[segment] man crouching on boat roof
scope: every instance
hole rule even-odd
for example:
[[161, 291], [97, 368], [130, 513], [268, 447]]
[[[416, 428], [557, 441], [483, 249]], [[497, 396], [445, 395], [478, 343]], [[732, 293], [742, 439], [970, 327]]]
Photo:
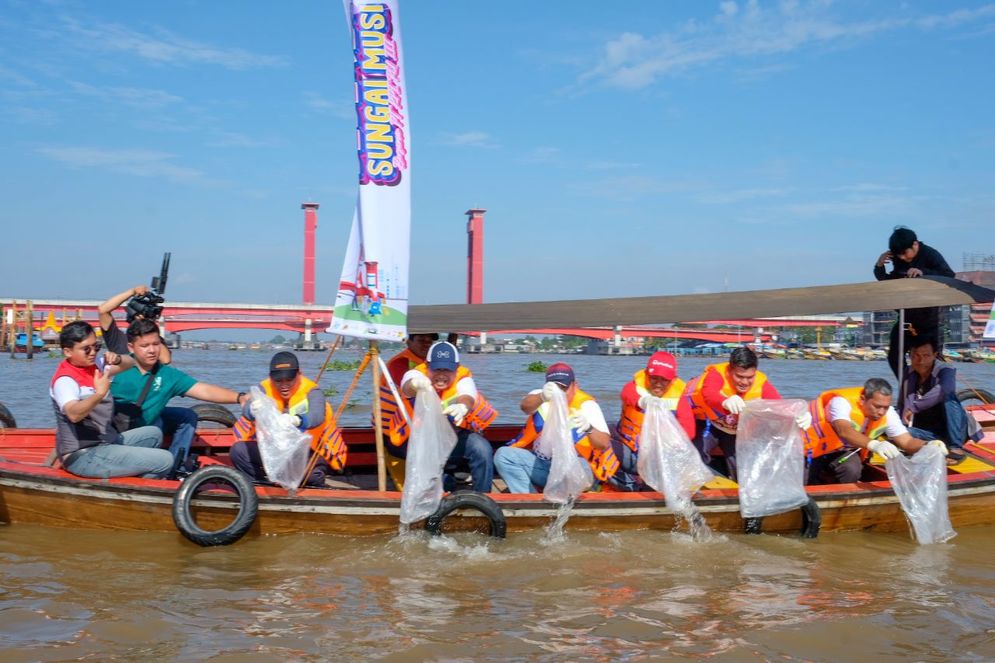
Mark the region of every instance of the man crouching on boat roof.
[[478, 391], [471, 372], [461, 365], [457, 348], [449, 342], [436, 342], [429, 350], [427, 363], [419, 365], [405, 373], [401, 382], [401, 393], [408, 398], [404, 404], [409, 414], [413, 413], [413, 404], [418, 392], [432, 390], [439, 396], [444, 413], [448, 416], [457, 433], [457, 443], [449, 458], [450, 463], [463, 459], [468, 462], [474, 490], [478, 492], [490, 492], [494, 473], [492, 445], [480, 434], [497, 418], [497, 412]]
[[105, 353], [98, 367], [97, 354], [100, 349], [93, 327], [85, 321], [75, 321], [65, 325], [60, 334], [60, 344], [64, 357], [52, 378], [50, 393], [56, 414], [56, 450], [64, 469], [79, 476], [95, 478], [130, 476], [161, 478], [173, 468], [173, 458], [169, 452], [158, 448], [162, 440], [162, 432], [154, 426], [146, 426], [119, 433], [113, 424], [114, 404], [110, 395], [111, 379], [123, 366], [132, 364], [130, 357], [125, 363], [121, 356], [111, 352]]
[[695, 435], [695, 419], [688, 399], [683, 396], [686, 384], [677, 375], [677, 360], [670, 352], [658, 351], [650, 357], [645, 368], [635, 373], [632, 380], [625, 385], [620, 395], [622, 411], [611, 442], [614, 453], [620, 463], [620, 470], [608, 481], [614, 486], [623, 490], [639, 490], [640, 484], [637, 475], [639, 441], [646, 409], [652, 400], [661, 401], [666, 409], [671, 411], [689, 438], [693, 439]]
[[[275, 403], [286, 423], [311, 436], [311, 449], [318, 457], [313, 471], [307, 478], [306, 485], [324, 487], [326, 476], [334, 470], [341, 472], [346, 464], [347, 449], [331, 408], [319, 386], [301, 374], [297, 357], [293, 353], [284, 351], [275, 354], [270, 361], [269, 377], [261, 382], [259, 388]], [[236, 468], [256, 481], [268, 481], [258, 446], [255, 418], [261, 404], [251, 400], [243, 406], [243, 414], [236, 423], [233, 431], [236, 441], [230, 449], [230, 458]]]
[[246, 394], [199, 381], [169, 364], [162, 364], [159, 359], [162, 341], [158, 326], [150, 320], [140, 319], [134, 321], [127, 330], [128, 347], [135, 362], [135, 367], [121, 373], [112, 385], [112, 393], [119, 416], [123, 411], [131, 416], [131, 427], [150, 425], [175, 429], [170, 448], [175, 460], [174, 474], [185, 462], [195, 433], [196, 415], [186, 407], [189, 415], [183, 416], [174, 412], [164, 418], [167, 403], [175, 396], [184, 396], [214, 403], [242, 404], [247, 398]]
[[494, 463], [499, 474], [505, 481], [510, 493], [531, 493], [546, 486], [551, 466], [551, 458], [535, 450], [535, 443], [539, 438], [550, 409], [549, 402], [557, 389], [565, 392], [570, 423], [578, 462], [593, 479], [604, 483], [619, 470], [619, 462], [611, 448], [611, 439], [602, 410], [593, 397], [581, 390], [577, 385], [572, 368], [564, 363], [554, 363], [547, 369], [545, 386], [527, 394], [521, 401], [520, 408], [529, 417], [522, 432], [495, 453]]
[[[745, 408], [747, 401], [759, 399], [781, 399], [779, 392], [758, 369], [758, 359], [754, 351], [746, 347], [738, 347], [732, 351], [728, 362], [708, 366], [702, 374], [688, 383], [686, 390], [696, 421], [696, 433], [693, 442], [707, 465], [710, 461], [710, 451], [717, 444], [722, 450], [727, 468], [727, 477], [736, 480], [735, 451], [736, 432], [740, 415]], [[797, 423], [803, 430], [811, 426], [811, 416], [806, 412], [798, 416]]]
[[[804, 434], [806, 458], [806, 484], [833, 483], [851, 483], [859, 480], [862, 470], [862, 460], [871, 452], [879, 454], [887, 460], [898, 456], [903, 452], [914, 453], [927, 444], [938, 446], [946, 456], [947, 450], [942, 441], [935, 440], [928, 442], [913, 437], [902, 423], [897, 412], [891, 405], [892, 388], [886, 380], [872, 377], [861, 387], [851, 387], [832, 390], [823, 393], [811, 403], [812, 425]], [[881, 441], [881, 435], [889, 439]]]

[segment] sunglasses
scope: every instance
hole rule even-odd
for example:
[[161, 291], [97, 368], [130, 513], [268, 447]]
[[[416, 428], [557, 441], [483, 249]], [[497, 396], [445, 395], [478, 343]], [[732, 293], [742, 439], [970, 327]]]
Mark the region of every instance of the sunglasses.
[[77, 349], [85, 354], [96, 353], [100, 351], [103, 346], [100, 342], [89, 345], [79, 346]]

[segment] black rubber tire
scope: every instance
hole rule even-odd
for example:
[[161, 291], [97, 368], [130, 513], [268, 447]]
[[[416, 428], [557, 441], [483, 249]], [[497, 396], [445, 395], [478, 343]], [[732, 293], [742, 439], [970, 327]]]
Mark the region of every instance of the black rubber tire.
[[17, 428], [16, 420], [13, 415], [4, 404], [0, 403], [0, 428]]
[[964, 402], [975, 400], [979, 401], [984, 404], [991, 404], [995, 403], [995, 395], [988, 391], [981, 389], [964, 389], [957, 392], [957, 397], [959, 401]]
[[[181, 534], [191, 541], [202, 546], [229, 545], [239, 540], [252, 526], [256, 518], [258, 509], [258, 499], [253, 484], [244, 474], [233, 468], [221, 465], [209, 465], [194, 472], [184, 480], [174, 497], [172, 512], [174, 523]], [[209, 482], [221, 482], [230, 484], [236, 490], [239, 500], [239, 510], [234, 520], [222, 529], [214, 531], [203, 530], [195, 521], [191, 512], [190, 504], [199, 486]]]
[[191, 409], [197, 414], [199, 422], [209, 422], [219, 424], [225, 427], [229, 428], [233, 427], [237, 420], [236, 415], [223, 405], [210, 403], [202, 403], [193, 406]]
[[744, 526], [744, 534], [757, 535], [762, 533], [763, 517], [756, 517], [752, 518], [743, 518]]
[[814, 498], [810, 498], [808, 502], [801, 507], [803, 524], [802, 525], [801, 534], [802, 538], [814, 539], [818, 537], [821, 527], [822, 518], [820, 509]]
[[458, 509], [472, 509], [478, 511], [489, 520], [489, 536], [497, 538], [505, 538], [507, 529], [506, 519], [499, 505], [491, 498], [485, 494], [471, 491], [458, 491], [443, 498], [436, 512], [426, 519], [426, 530], [435, 535], [441, 534], [443, 521], [449, 514]]

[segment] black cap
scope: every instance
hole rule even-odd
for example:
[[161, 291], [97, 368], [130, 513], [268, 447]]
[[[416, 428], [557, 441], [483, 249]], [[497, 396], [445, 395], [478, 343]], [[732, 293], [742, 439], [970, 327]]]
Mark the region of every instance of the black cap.
[[271, 379], [280, 379], [284, 380], [294, 378], [299, 372], [299, 365], [297, 357], [291, 352], [282, 351], [275, 354], [271, 359], [270, 366], [269, 375]]

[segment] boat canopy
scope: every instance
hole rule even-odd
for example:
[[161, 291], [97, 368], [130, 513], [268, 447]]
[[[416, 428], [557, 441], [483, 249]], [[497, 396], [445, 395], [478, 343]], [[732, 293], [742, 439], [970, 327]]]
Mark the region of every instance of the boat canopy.
[[411, 306], [409, 312], [409, 333], [494, 331], [520, 329], [609, 327], [620, 325], [653, 325], [735, 319], [809, 315], [989, 303], [995, 300], [995, 290], [948, 277], [926, 277], [836, 285], [704, 294], [573, 300], [513, 302], [466, 305], [433, 305]]

